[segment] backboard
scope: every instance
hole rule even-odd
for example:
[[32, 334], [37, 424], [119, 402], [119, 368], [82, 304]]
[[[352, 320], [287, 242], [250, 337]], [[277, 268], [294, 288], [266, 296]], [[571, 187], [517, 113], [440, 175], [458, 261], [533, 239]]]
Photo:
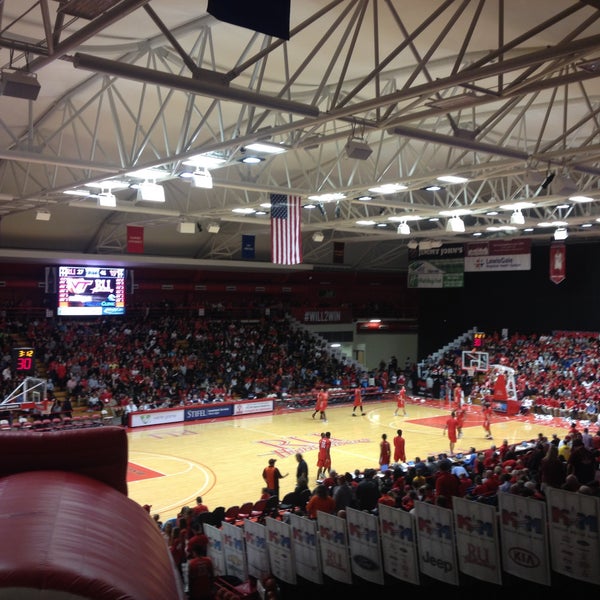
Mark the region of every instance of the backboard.
[[485, 352], [471, 351], [462, 351], [462, 368], [466, 370], [472, 369], [479, 372], [487, 372], [489, 369], [489, 353]]

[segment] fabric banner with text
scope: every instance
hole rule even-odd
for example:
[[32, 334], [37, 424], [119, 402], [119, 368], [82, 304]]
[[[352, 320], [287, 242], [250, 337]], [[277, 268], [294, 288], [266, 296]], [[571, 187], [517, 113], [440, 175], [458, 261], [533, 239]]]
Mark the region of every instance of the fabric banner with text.
[[477, 242], [470, 242], [465, 245], [465, 251], [464, 268], [465, 272], [487, 272], [531, 270], [531, 239], [515, 239], [513, 240], [497, 240]]
[[550, 248], [550, 263], [549, 267], [550, 273], [550, 279], [553, 283], [558, 284], [565, 280], [566, 276], [566, 248], [564, 244], [560, 243], [559, 244], [553, 243]]
[[127, 253], [144, 253], [144, 227], [138, 226], [133, 226], [127, 225]]

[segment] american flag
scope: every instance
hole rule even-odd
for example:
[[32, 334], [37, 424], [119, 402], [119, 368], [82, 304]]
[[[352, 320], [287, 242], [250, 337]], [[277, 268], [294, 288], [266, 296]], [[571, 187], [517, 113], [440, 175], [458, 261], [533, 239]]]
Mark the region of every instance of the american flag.
[[271, 233], [272, 263], [289, 265], [302, 263], [301, 228], [301, 197], [282, 194], [271, 194]]

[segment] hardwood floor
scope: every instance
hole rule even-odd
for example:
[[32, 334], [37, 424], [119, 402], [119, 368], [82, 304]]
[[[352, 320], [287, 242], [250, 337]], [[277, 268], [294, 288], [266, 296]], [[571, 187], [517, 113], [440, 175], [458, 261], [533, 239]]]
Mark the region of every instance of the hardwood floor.
[[[290, 474], [282, 481], [281, 496], [295, 487], [296, 453], [301, 452], [308, 463], [311, 489], [316, 483], [317, 446], [321, 431], [332, 431], [332, 468], [340, 472], [378, 468], [380, 434], [387, 433], [390, 443], [397, 429], [403, 429], [408, 460], [449, 451], [448, 440], [443, 430], [450, 408], [437, 400], [424, 402], [408, 400], [407, 417], [394, 417], [395, 401], [371, 401], [365, 403], [366, 416], [352, 417], [352, 404], [330, 406], [327, 411], [328, 423], [311, 418], [312, 409], [293, 410], [281, 409], [272, 414], [240, 417], [131, 430], [129, 434], [129, 497], [140, 504], [152, 505], [151, 514], [157, 513], [163, 521], [176, 515], [183, 506], [194, 506], [196, 496], [201, 495], [210, 509], [258, 500], [263, 486], [262, 471], [270, 458], [277, 458], [276, 465], [283, 474]], [[561, 419], [545, 420], [528, 417], [495, 415], [492, 424], [493, 441], [485, 440], [479, 406], [471, 406], [468, 411], [462, 437], [456, 445], [455, 452], [468, 452], [471, 446], [479, 450], [490, 447], [491, 442], [499, 446], [505, 438], [511, 445], [535, 438], [540, 432], [549, 437], [554, 433], [564, 436], [568, 422]], [[596, 433], [594, 425], [589, 428]]]

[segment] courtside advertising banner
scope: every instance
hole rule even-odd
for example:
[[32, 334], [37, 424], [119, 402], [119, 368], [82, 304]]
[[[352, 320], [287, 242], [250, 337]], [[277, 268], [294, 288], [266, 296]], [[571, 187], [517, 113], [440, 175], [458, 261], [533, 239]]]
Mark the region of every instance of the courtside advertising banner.
[[221, 526], [222, 532], [222, 544], [224, 553], [226, 573], [229, 576], [236, 577], [242, 581], [246, 580], [248, 575], [247, 568], [246, 553], [243, 528], [227, 522], [223, 521]]
[[401, 509], [383, 505], [378, 506], [379, 513], [381, 540], [384, 568], [386, 573], [400, 580], [416, 585], [420, 585], [416, 537], [416, 522], [411, 513]]
[[546, 526], [546, 504], [540, 500], [524, 497], [517, 494], [501, 493], [498, 497], [498, 509], [503, 570], [507, 573], [525, 580], [547, 586], [551, 585], [549, 546], [548, 534]]
[[343, 583], [352, 583], [352, 574], [350, 563], [346, 529], [346, 520], [341, 518], [318, 510], [317, 515], [318, 532], [321, 549], [322, 570], [324, 574], [334, 580]]
[[417, 541], [419, 549], [419, 562], [421, 572], [430, 577], [448, 584], [459, 586], [459, 573], [456, 556], [452, 510], [420, 501], [415, 501], [415, 509], [417, 521]]
[[456, 543], [460, 571], [468, 575], [483, 581], [500, 585], [502, 581], [496, 508], [495, 506], [455, 497], [452, 501], [455, 525]]
[[552, 567], [554, 571], [577, 580], [600, 585], [600, 575], [599, 536], [598, 521], [600, 498], [584, 494], [553, 488], [545, 488], [549, 522], [550, 543]]
[[514, 239], [512, 240], [498, 240], [475, 242], [468, 242], [465, 246], [464, 272], [473, 272], [526, 271], [531, 270], [531, 239]]
[[378, 523], [378, 517], [365, 511], [361, 511], [348, 507], [346, 511], [347, 528], [352, 570], [358, 577], [377, 584], [383, 585], [384, 581]]
[[245, 519], [243, 524], [245, 544], [246, 546], [248, 575], [259, 579], [263, 579], [270, 574], [270, 568], [268, 550], [266, 538], [267, 534], [266, 527], [262, 524], [249, 519]]
[[208, 539], [207, 555], [212, 559], [214, 570], [216, 576], [225, 576], [226, 574], [225, 560], [222, 542], [222, 530], [209, 524], [203, 524], [203, 530]]
[[271, 569], [271, 573], [277, 578], [290, 584], [295, 585], [297, 581], [293, 549], [291, 539], [291, 528], [289, 524], [270, 517], [265, 518], [267, 533], [267, 543]]
[[323, 576], [321, 568], [321, 556], [317, 533], [317, 525], [316, 521], [291, 513], [289, 516], [289, 521], [292, 533], [293, 552], [295, 558], [296, 572], [298, 576], [302, 577], [306, 580], [318, 584], [323, 584]]

